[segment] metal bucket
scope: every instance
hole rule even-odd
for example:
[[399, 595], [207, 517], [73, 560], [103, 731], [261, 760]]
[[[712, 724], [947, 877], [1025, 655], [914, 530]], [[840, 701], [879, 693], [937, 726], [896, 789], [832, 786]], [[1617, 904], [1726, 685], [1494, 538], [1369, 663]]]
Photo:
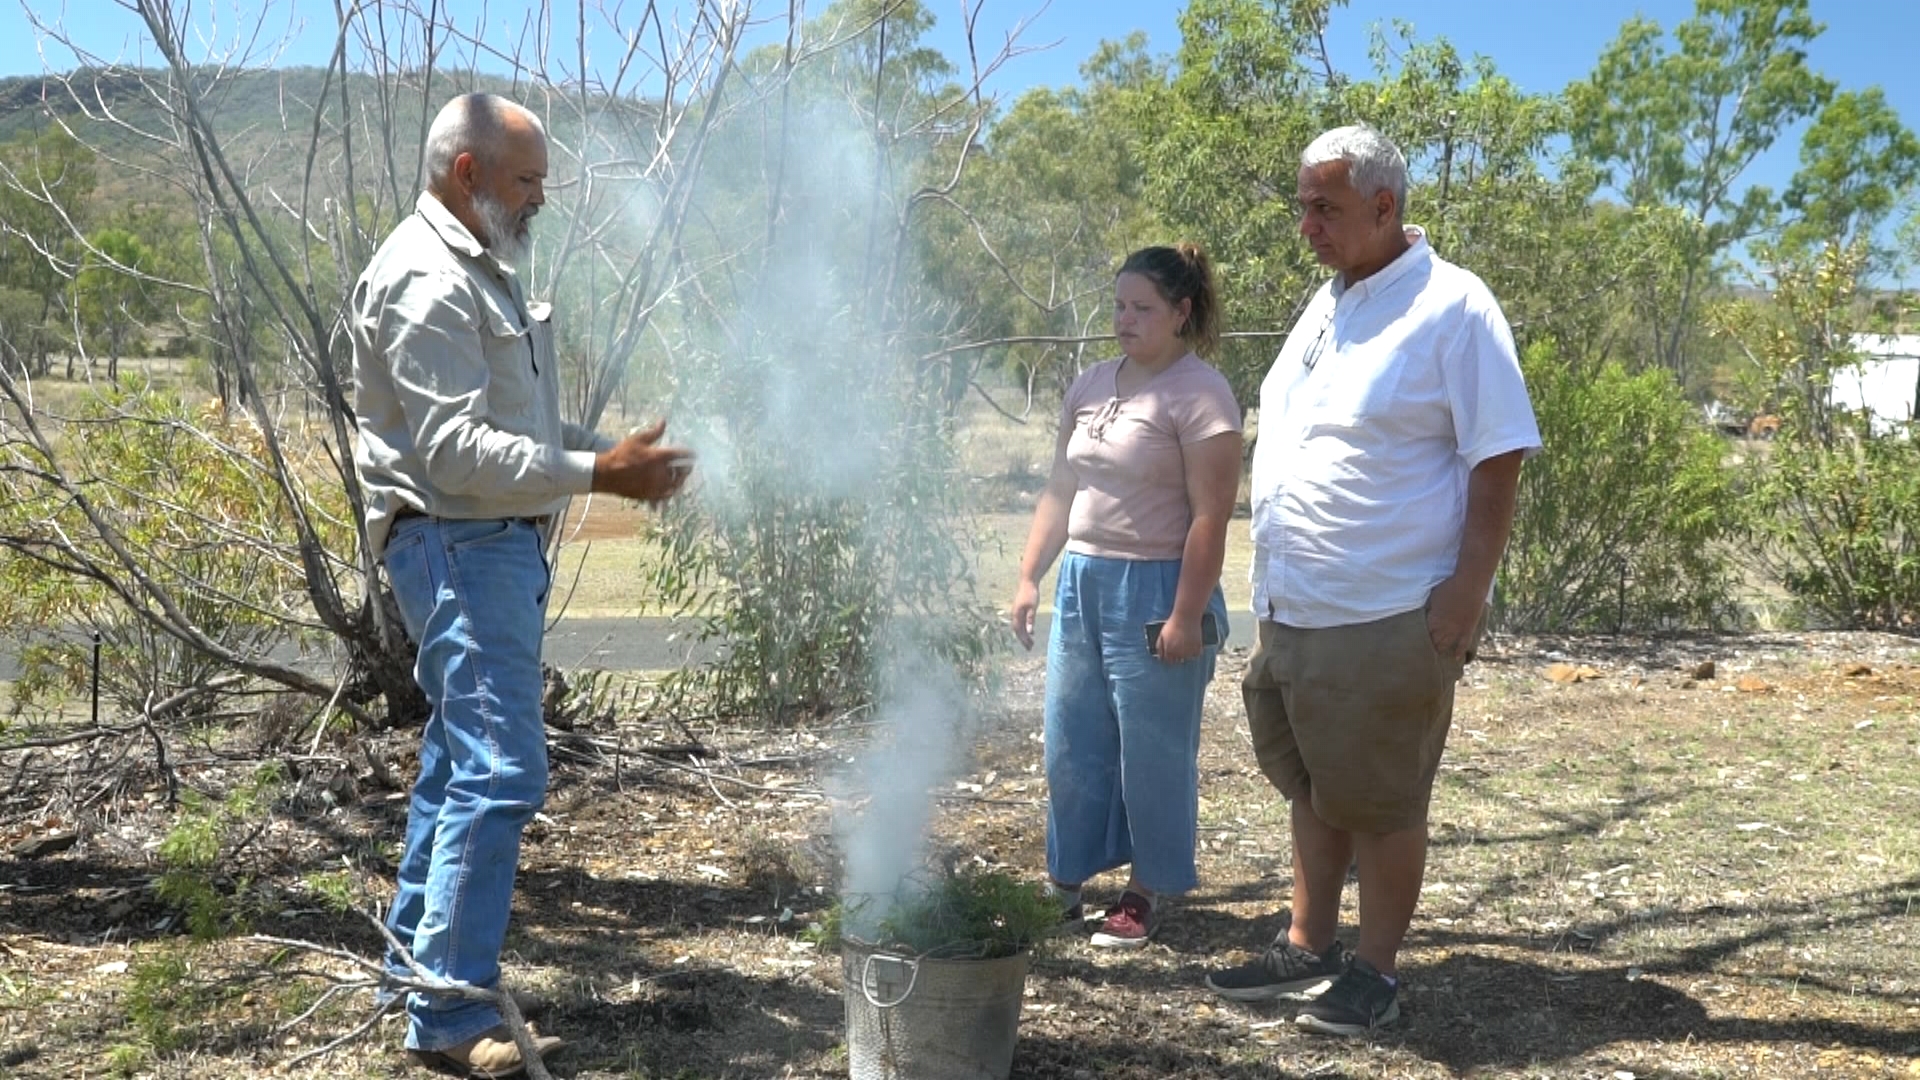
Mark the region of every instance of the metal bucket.
[[1030, 956], [1024, 953], [1001, 959], [946, 959], [901, 957], [848, 942], [842, 950], [851, 1080], [1005, 1080], [1010, 1073]]

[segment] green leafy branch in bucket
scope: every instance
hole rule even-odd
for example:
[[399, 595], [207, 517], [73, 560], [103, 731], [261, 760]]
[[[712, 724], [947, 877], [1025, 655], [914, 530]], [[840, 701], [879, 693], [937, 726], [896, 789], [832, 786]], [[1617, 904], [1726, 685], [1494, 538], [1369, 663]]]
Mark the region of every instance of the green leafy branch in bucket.
[[842, 898], [825, 914], [816, 937], [833, 948], [848, 942], [903, 955], [943, 958], [998, 959], [1032, 950], [1050, 937], [1062, 922], [1062, 908], [1044, 885], [1022, 880], [1000, 871], [955, 873], [922, 890], [910, 879], [892, 894], [864, 894]]

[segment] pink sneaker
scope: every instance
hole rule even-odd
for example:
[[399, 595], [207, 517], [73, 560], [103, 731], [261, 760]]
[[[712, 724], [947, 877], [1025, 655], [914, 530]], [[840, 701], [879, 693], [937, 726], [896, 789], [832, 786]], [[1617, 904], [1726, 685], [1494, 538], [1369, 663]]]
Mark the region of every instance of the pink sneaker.
[[1117, 905], [1107, 913], [1099, 929], [1091, 938], [1091, 945], [1104, 948], [1137, 948], [1145, 945], [1157, 927], [1158, 921], [1156, 907], [1150, 899], [1131, 889], [1123, 893]]

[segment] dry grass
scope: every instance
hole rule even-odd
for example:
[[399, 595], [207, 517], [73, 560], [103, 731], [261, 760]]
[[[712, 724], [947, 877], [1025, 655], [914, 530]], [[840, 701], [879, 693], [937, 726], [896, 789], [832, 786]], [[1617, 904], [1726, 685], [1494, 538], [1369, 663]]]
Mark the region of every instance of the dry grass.
[[[1342, 1042], [1297, 1034], [1280, 1010], [1218, 1003], [1199, 986], [1205, 971], [1260, 945], [1289, 889], [1284, 813], [1251, 763], [1233, 681], [1244, 655], [1231, 656], [1213, 689], [1203, 755], [1203, 887], [1174, 911], [1160, 939], [1142, 952], [1112, 956], [1069, 938], [1039, 960], [1029, 981], [1014, 1077], [1037, 1080], [1298, 1077], [1872, 1077], [1920, 1075], [1919, 830], [1913, 812], [1920, 737], [1920, 651], [1902, 638], [1832, 636], [1644, 642], [1504, 640], [1462, 687], [1454, 737], [1436, 797], [1428, 887], [1403, 960], [1405, 1017], [1372, 1040]], [[548, 999], [544, 1024], [573, 1040], [561, 1074], [580, 1078], [845, 1076], [839, 966], [798, 933], [829, 901], [834, 879], [829, 806], [813, 793], [857, 747], [866, 729], [850, 724], [804, 732], [696, 732], [743, 785], [713, 784], [645, 757], [627, 757], [618, 773], [583, 743], [557, 736], [555, 789], [544, 820], [529, 829], [509, 960], [510, 978]], [[365, 1002], [335, 1003], [291, 1034], [273, 1032], [316, 993], [295, 962], [237, 942], [191, 946], [152, 895], [148, 841], [168, 819], [138, 795], [91, 819], [89, 837], [69, 853], [0, 869], [0, 1070], [12, 1078], [105, 1075], [252, 1077], [353, 1024]], [[255, 927], [374, 951], [367, 926], [322, 912], [307, 879], [350, 863], [353, 887], [378, 897], [386, 889], [403, 801], [355, 773], [343, 803], [287, 808], [246, 859], [262, 889]], [[1038, 662], [1011, 666], [998, 712], [940, 808], [936, 844], [946, 856], [1041, 873], [1044, 786], [1038, 767]], [[408, 1075], [392, 1025], [299, 1075], [372, 1078]], [[681, 729], [633, 715], [589, 733], [634, 747], [687, 741]], [[187, 963], [159, 1002], [137, 1002], [133, 983], [169, 956]], [[1562, 655], [1599, 676], [1563, 686], [1543, 674]], [[406, 776], [409, 738], [397, 734], [378, 749]], [[1717, 680], [1687, 677], [1701, 659], [1718, 660]], [[155, 1052], [150, 1035], [169, 1029], [179, 1045]], [[16, 814], [0, 839], [32, 828]]]

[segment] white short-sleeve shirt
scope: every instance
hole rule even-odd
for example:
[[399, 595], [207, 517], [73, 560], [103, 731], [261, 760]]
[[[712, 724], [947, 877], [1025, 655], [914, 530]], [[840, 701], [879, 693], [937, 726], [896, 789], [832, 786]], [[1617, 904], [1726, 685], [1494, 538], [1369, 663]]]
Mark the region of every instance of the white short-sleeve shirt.
[[1299, 318], [1262, 384], [1260, 425], [1252, 469], [1252, 606], [1256, 617], [1305, 628], [1351, 625], [1414, 610], [1455, 570], [1464, 530], [1468, 473], [1483, 460], [1515, 451], [1538, 452], [1541, 440], [1507, 323], [1489, 289], [1474, 275], [1437, 257], [1418, 229], [1408, 229], [1413, 244], [1386, 268], [1347, 288], [1337, 278], [1319, 291]]

